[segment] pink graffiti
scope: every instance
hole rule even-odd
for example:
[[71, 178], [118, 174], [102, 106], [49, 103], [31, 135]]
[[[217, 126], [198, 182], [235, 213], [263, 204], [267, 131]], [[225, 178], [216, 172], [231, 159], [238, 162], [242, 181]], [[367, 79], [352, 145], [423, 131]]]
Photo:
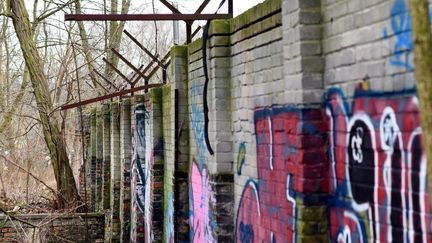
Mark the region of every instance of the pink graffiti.
[[192, 196], [191, 209], [191, 221], [193, 228], [191, 234], [192, 238], [192, 242], [196, 242], [198, 243], [205, 242], [216, 242], [212, 234], [213, 233], [211, 221], [211, 214], [210, 209], [211, 205], [215, 200], [208, 181], [207, 172], [204, 167], [200, 173], [200, 171], [194, 159], [192, 164], [191, 177], [191, 192]]

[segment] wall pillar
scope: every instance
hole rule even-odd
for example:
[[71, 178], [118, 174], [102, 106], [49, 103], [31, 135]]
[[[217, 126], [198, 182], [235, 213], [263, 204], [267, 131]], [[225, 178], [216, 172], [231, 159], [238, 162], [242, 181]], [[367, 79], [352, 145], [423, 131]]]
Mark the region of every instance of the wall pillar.
[[[328, 164], [328, 159], [326, 155], [325, 143], [327, 135], [326, 131], [319, 130], [320, 134], [309, 134], [305, 124], [313, 124], [317, 127], [326, 128], [326, 116], [321, 110], [324, 93], [324, 84], [323, 80], [324, 62], [322, 49], [321, 1], [317, 0], [306, 1], [300, 0], [282, 0], [282, 7], [284, 66], [285, 87], [284, 92], [280, 92], [278, 99], [279, 104], [286, 104], [301, 105], [306, 109], [300, 109], [297, 114], [299, 121], [298, 127], [303, 131], [301, 136], [297, 134], [301, 146], [293, 149], [300, 155], [295, 170], [291, 169], [289, 173], [291, 179], [289, 183], [296, 203], [294, 205], [296, 212], [293, 217], [296, 223], [293, 230], [297, 241], [322, 242], [328, 241], [327, 237], [326, 200], [326, 193], [328, 193], [328, 180], [327, 176]], [[273, 135], [276, 139], [279, 135], [277, 130], [272, 130]], [[315, 178], [318, 173], [321, 178]], [[311, 162], [309, 158], [316, 158]], [[318, 142], [318, 136], [322, 137]], [[315, 141], [312, 145], [311, 141]]]
[[111, 179], [110, 181], [111, 175], [111, 146], [110, 148], [111, 142], [111, 135], [110, 128], [111, 124], [110, 104], [105, 104], [102, 106], [103, 124], [103, 170], [102, 168], [103, 173], [102, 182], [103, 188], [102, 199], [103, 205], [103, 209], [106, 210], [110, 209], [110, 197]]
[[[173, 175], [166, 172], [165, 176], [166, 180], [173, 180], [172, 185], [173, 194], [166, 193], [165, 199], [169, 201], [165, 203], [166, 207], [164, 210], [167, 214], [165, 217], [165, 229], [168, 243], [171, 239], [175, 242], [190, 242], [189, 233], [189, 176], [188, 172], [190, 167], [189, 156], [189, 126], [188, 99], [188, 46], [176, 46], [171, 49], [171, 63], [169, 73], [171, 83], [172, 82], [170, 94], [171, 106], [170, 114], [171, 118], [169, 127], [166, 126], [167, 122], [164, 123], [164, 134], [171, 131], [170, 143], [173, 148], [172, 154], [174, 157], [172, 161], [167, 159], [167, 165], [174, 171]], [[164, 117], [168, 108], [164, 105]]]
[[130, 180], [131, 158], [132, 151], [131, 148], [131, 100], [128, 98], [122, 100], [120, 107], [120, 139], [121, 169], [121, 177], [120, 200], [120, 221], [122, 229], [121, 232], [121, 238], [122, 242], [129, 242], [130, 230], [130, 201], [131, 189]]
[[149, 205], [151, 213], [148, 217], [152, 225], [150, 234], [154, 242], [162, 242], [163, 236], [163, 218], [164, 214], [163, 210], [164, 206], [164, 152], [165, 146], [162, 135], [163, 131], [162, 118], [162, 89], [152, 89], [149, 93], [148, 99], [146, 102], [150, 103], [149, 112], [149, 124], [146, 123], [146, 131], [150, 131], [146, 135], [146, 139], [151, 143], [146, 143], [146, 150], [150, 150], [150, 157], [146, 157], [146, 169], [150, 175], [150, 181], [153, 181], [150, 185], [151, 190], [150, 197], [151, 205]]
[[208, 51], [208, 70], [209, 82], [208, 87], [209, 125], [208, 131], [210, 143], [213, 150], [214, 154], [209, 161], [210, 184], [214, 193], [214, 201], [213, 216], [216, 224], [215, 235], [215, 239], [219, 242], [232, 242], [234, 238], [234, 191], [233, 158], [233, 150], [231, 114], [230, 106], [231, 102], [230, 81], [231, 83], [231, 57], [230, 22], [226, 20], [212, 20], [209, 30]]
[[91, 110], [90, 124], [90, 128], [91, 132], [90, 131], [91, 136], [90, 140], [91, 146], [90, 171], [89, 169], [90, 186], [91, 192], [90, 191], [91, 199], [91, 204], [89, 208], [92, 212], [96, 211], [96, 200], [97, 192], [96, 188], [97, 182], [97, 174], [96, 176], [97, 168], [97, 126], [96, 107]]
[[111, 124], [110, 128], [111, 136], [111, 142], [110, 146], [111, 154], [110, 158], [111, 164], [111, 168], [110, 172], [111, 176], [110, 180], [111, 182], [110, 198], [111, 218], [111, 234], [110, 238], [111, 242], [120, 242], [120, 234], [121, 230], [120, 217], [120, 198], [121, 178], [121, 171], [120, 148], [120, 106], [118, 102], [112, 102], [111, 105]]
[[145, 97], [142, 95], [136, 95], [134, 98], [134, 103], [133, 130], [133, 161], [131, 171], [131, 223], [130, 238], [131, 242], [145, 242], [144, 225], [144, 215], [145, 193], [146, 180], [145, 175], [145, 119], [147, 114], [145, 106]]
[[90, 194], [91, 190], [91, 177], [89, 177], [90, 173], [91, 155], [91, 145], [90, 122], [90, 114], [86, 112], [82, 111], [82, 124], [83, 128], [82, 135], [81, 139], [83, 139], [84, 146], [83, 161], [80, 167], [79, 183], [80, 195], [82, 201], [86, 204], [86, 208], [89, 209], [91, 204], [91, 198]]
[[97, 142], [96, 155], [96, 205], [96, 211], [102, 211], [103, 209], [103, 186], [102, 182], [103, 176], [103, 149], [104, 145], [103, 136], [103, 116], [102, 111], [100, 107], [98, 107], [96, 113], [97, 111], [96, 118], [96, 138]]

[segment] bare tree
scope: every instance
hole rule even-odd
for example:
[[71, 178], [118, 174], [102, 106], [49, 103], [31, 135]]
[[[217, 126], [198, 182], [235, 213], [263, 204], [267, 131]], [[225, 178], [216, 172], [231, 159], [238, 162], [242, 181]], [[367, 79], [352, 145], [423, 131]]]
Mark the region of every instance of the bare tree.
[[[62, 208], [77, 206], [80, 200], [72, 170], [70, 166], [66, 148], [65, 140], [59, 125], [59, 112], [54, 109], [53, 103], [50, 92], [47, 78], [44, 72], [44, 63], [37, 48], [34, 40], [32, 37], [33, 29], [30, 23], [28, 13], [23, 0], [10, 0], [10, 14], [13, 24], [27, 68], [29, 72], [35, 98], [45, 141], [48, 148], [57, 184], [58, 195], [57, 198], [58, 206]], [[41, 17], [34, 21], [41, 21]]]

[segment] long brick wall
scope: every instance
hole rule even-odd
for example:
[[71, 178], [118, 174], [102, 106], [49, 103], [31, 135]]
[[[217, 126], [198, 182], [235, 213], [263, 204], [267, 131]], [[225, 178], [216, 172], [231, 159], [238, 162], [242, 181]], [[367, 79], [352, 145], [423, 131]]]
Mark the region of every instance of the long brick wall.
[[[100, 126], [109, 127], [102, 122], [96, 122], [101, 110], [95, 109], [91, 117], [91, 165], [87, 173], [92, 204], [111, 198], [107, 227], [113, 229], [111, 237], [114, 241], [121, 234], [123, 241], [166, 242], [426, 242], [431, 239], [426, 178], [426, 160], [423, 148], [415, 84], [409, 9], [406, 0], [378, 0], [374, 1], [346, 0], [267, 0], [233, 19], [211, 21], [207, 40], [199, 39], [188, 45], [172, 47], [166, 85], [130, 99], [131, 113], [123, 112], [125, 101], [111, 103], [111, 135], [110, 160], [101, 164], [111, 165], [111, 170], [97, 167], [94, 161], [107, 154], [94, 148], [99, 142]], [[106, 176], [97, 176], [102, 171], [110, 171], [111, 195], [105, 197], [98, 178], [104, 183]]]

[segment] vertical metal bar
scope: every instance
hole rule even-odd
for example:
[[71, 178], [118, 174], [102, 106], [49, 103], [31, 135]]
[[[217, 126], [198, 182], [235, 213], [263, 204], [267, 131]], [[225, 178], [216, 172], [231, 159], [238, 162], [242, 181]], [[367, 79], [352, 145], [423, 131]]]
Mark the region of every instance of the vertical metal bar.
[[186, 36], [187, 44], [191, 43], [192, 41], [192, 24], [190, 23], [186, 23]]
[[167, 73], [166, 69], [162, 69], [162, 79], [164, 84], [168, 83], [167, 82]]
[[[144, 83], [146, 87], [149, 83], [149, 80], [147, 79], [145, 79]], [[146, 93], [148, 93], [148, 89], [147, 88], [143, 91]]]
[[234, 10], [233, 9], [233, 0], [228, 0], [228, 13], [232, 15], [233, 15]]

